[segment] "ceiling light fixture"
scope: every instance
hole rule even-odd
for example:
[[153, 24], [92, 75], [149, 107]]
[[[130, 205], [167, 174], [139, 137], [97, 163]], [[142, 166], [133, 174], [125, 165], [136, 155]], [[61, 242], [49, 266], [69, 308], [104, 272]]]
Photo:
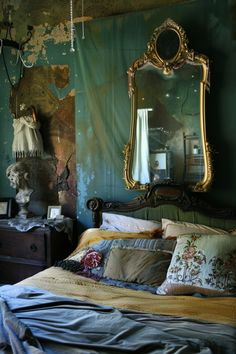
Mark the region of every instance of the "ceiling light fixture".
[[9, 82], [13, 88], [14, 84], [11, 79], [8, 70], [5, 55], [5, 47], [16, 50], [17, 59], [16, 64], [20, 61], [20, 78], [22, 75], [22, 66], [28, 68], [33, 66], [33, 64], [27, 64], [23, 58], [25, 45], [29, 42], [32, 37], [33, 33], [33, 27], [29, 25], [27, 26], [26, 39], [20, 43], [13, 39], [12, 36], [13, 23], [11, 18], [12, 6], [8, 4], [3, 10], [3, 19], [0, 23], [0, 55], [2, 55], [3, 62]]
[[[13, 6], [11, 5], [7, 5], [7, 6], [2, 8], [3, 14], [3, 19], [1, 23], [0, 21], [0, 34], [2, 38], [1, 39], [1, 47], [7, 46], [8, 47], [14, 48], [14, 49], [23, 51], [25, 44], [31, 40], [33, 27], [28, 25], [27, 28], [27, 34], [26, 40], [21, 43], [16, 42], [18, 41], [13, 40], [12, 35], [13, 24], [12, 19], [12, 14]], [[4, 37], [4, 33], [5, 31], [5, 35]], [[2, 34], [3, 31], [3, 36]]]
[[33, 66], [33, 64], [29, 64], [27, 65], [25, 60], [23, 58], [25, 44], [29, 42], [32, 36], [32, 32], [33, 28], [32, 26], [28, 26], [27, 39], [23, 42], [21, 44], [12, 39], [11, 32], [12, 27], [13, 29], [13, 23], [11, 22], [3, 22], [5, 23], [1, 24], [1, 28], [3, 28], [3, 24], [6, 32], [5, 37], [0, 39], [0, 55], [1, 53], [3, 59], [3, 63], [5, 68], [8, 80], [11, 86], [14, 87], [14, 84], [11, 79], [10, 76], [7, 66], [4, 50], [5, 47], [9, 47], [17, 51], [17, 57], [16, 64], [18, 63], [19, 59], [21, 64], [20, 69], [20, 78], [22, 75], [22, 66], [29, 68]]

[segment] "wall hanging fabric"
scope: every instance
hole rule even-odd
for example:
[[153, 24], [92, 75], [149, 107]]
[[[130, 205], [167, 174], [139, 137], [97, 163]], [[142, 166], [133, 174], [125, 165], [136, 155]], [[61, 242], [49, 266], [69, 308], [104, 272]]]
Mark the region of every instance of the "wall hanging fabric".
[[41, 156], [43, 153], [43, 143], [40, 131], [39, 132], [40, 126], [40, 122], [36, 121], [30, 116], [23, 116], [13, 120], [14, 136], [12, 147], [12, 151], [14, 156], [18, 158], [23, 157], [27, 157], [32, 156], [30, 157]]

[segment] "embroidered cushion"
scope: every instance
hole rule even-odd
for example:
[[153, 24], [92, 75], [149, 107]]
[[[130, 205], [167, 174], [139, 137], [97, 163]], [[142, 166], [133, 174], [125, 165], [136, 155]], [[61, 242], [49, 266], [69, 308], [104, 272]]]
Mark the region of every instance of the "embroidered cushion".
[[207, 295], [215, 295], [236, 294], [236, 238], [229, 235], [207, 235], [193, 234], [191, 235], [183, 235], [178, 237], [176, 246], [167, 274], [166, 279], [163, 283], [157, 290], [157, 294], [177, 295], [180, 294], [190, 294], [198, 292]]
[[82, 263], [85, 269], [90, 269], [97, 268], [101, 263], [102, 257], [102, 253], [100, 252], [95, 251], [92, 249], [91, 249], [87, 251], [87, 252], [83, 257], [80, 262]]

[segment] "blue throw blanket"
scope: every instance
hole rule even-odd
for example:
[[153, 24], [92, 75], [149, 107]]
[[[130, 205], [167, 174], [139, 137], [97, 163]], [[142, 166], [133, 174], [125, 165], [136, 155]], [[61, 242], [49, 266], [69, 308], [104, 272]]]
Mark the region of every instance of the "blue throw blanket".
[[0, 307], [1, 311], [0, 322], [0, 353], [6, 353], [23, 354], [28, 353], [32, 354], [51, 353], [93, 354], [97, 353], [101, 354], [138, 353], [163, 354], [172, 353], [185, 354], [200, 353], [204, 354], [223, 353], [231, 354], [235, 353], [236, 343], [236, 329], [230, 326], [193, 321], [183, 318], [176, 318], [169, 316], [162, 316], [116, 309], [108, 306], [102, 306], [79, 300], [53, 294], [49, 292], [39, 289], [14, 285], [15, 286], [5, 286], [0, 289]]

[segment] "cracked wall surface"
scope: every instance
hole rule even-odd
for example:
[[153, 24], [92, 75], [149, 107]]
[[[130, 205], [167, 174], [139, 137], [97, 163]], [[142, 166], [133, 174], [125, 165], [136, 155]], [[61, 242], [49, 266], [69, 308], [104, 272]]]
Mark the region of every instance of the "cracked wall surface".
[[[5, 37], [6, 29], [4, 23], [8, 22], [12, 22], [11, 37], [20, 44], [27, 39], [28, 26], [33, 26], [33, 35], [31, 40], [25, 47], [26, 56], [23, 59], [28, 63], [36, 63], [39, 56], [46, 61], [47, 59], [47, 43], [50, 42], [56, 44], [70, 42], [70, 20], [71, 16], [70, 11], [70, 2], [63, 0], [54, 1], [50, 0], [33, 1], [31, 0], [2, 0], [0, 10], [0, 35]], [[101, 0], [97, 1], [91, 0], [84, 0], [82, 13], [82, 0], [73, 0], [73, 22], [76, 23], [93, 19], [117, 15], [135, 11], [146, 10], [160, 7], [173, 5], [177, 3], [193, 2], [198, 0], [118, 0], [114, 1], [106, 0]]]
[[40, 128], [44, 146], [44, 154], [42, 157], [26, 158], [24, 159], [30, 168], [32, 178], [31, 179], [32, 187], [34, 190], [31, 201], [31, 210], [36, 214], [43, 215], [46, 213], [48, 205], [62, 205], [63, 212], [70, 217], [76, 217], [76, 187], [75, 164], [75, 104], [74, 100], [75, 94], [73, 88], [69, 85], [70, 73], [68, 65], [49, 65], [45, 66], [36, 66], [32, 68], [24, 70], [24, 74], [16, 87], [12, 89], [10, 103], [11, 112], [18, 118], [23, 114], [20, 108], [23, 104], [26, 108], [32, 105], [35, 107], [37, 119], [40, 123]]

